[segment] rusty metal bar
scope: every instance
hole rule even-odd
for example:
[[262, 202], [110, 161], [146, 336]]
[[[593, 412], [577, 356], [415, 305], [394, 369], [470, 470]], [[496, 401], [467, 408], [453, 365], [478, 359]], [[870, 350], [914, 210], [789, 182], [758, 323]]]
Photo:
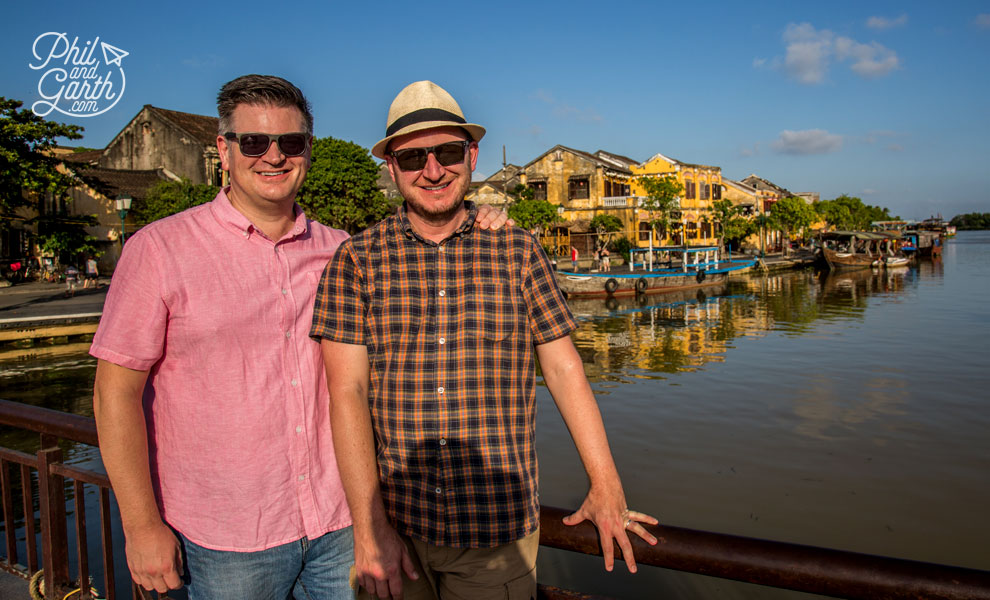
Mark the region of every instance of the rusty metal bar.
[[80, 600], [91, 600], [89, 580], [89, 571], [84, 491], [84, 483], [76, 479], [73, 483], [75, 514], [75, 523], [78, 569], [78, 585], [80, 589]]
[[584, 594], [579, 592], [557, 588], [552, 586], [538, 585], [537, 590], [537, 600], [615, 600], [611, 598], [597, 595]]
[[17, 561], [15, 528], [14, 523], [13, 493], [12, 482], [9, 472], [9, 465], [7, 461], [0, 459], [0, 495], [2, 495], [2, 509], [6, 544], [7, 560], [7, 565], [13, 567]]
[[30, 467], [26, 465], [21, 465], [22, 499], [24, 519], [25, 542], [27, 557], [26, 565], [30, 573], [37, 571], [38, 567], [36, 532], [36, 523], [34, 513], [33, 486]]
[[109, 489], [105, 488], [99, 488], [100, 515], [100, 524], [102, 548], [102, 553], [104, 584], [105, 588], [104, 593], [107, 600], [116, 600], [116, 593], [114, 577], [115, 573], [113, 563], [113, 550], [109, 493]]
[[[636, 536], [632, 536], [635, 555], [638, 563], [763, 585], [841, 598], [869, 600], [914, 600], [920, 598], [952, 600], [990, 600], [990, 572], [986, 571], [892, 558], [666, 526], [646, 527], [660, 540], [656, 546], [650, 546]], [[573, 511], [550, 507], [541, 507], [541, 545], [593, 555], [601, 555], [597, 531], [588, 521], [573, 527], [564, 526], [561, 519]]]
[[94, 485], [109, 488], [111, 487], [110, 480], [106, 475], [74, 467], [60, 463], [51, 466], [52, 474]]
[[98, 446], [98, 437], [95, 422], [93, 418], [63, 412], [6, 400], [0, 399], [0, 423], [14, 427], [75, 441], [91, 445]]
[[39, 495], [42, 524], [42, 541], [43, 567], [45, 574], [45, 599], [53, 599], [59, 591], [69, 583], [67, 541], [67, 530], [65, 512], [64, 478], [51, 474], [50, 466], [62, 460], [62, 451], [43, 435], [43, 448], [38, 452], [39, 470]]

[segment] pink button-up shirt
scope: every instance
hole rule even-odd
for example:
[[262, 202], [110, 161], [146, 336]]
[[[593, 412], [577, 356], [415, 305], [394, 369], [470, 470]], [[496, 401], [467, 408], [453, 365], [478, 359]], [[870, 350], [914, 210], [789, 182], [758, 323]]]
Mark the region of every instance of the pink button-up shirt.
[[144, 395], [152, 476], [163, 519], [195, 543], [218, 550], [255, 551], [344, 528], [351, 524], [332, 445], [326, 384], [319, 344], [309, 337], [315, 293], [323, 268], [347, 234], [308, 220], [298, 207], [294, 228], [277, 242], [266, 237], [231, 205], [224, 190], [213, 201], [146, 226], [129, 239], [116, 269], [90, 354], [130, 369], [151, 370]]

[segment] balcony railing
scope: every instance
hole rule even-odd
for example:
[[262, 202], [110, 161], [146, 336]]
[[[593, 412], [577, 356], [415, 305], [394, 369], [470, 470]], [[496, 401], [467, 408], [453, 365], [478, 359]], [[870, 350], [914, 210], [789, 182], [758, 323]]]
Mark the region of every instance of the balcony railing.
[[[0, 568], [27, 577], [39, 570], [37, 536], [41, 540], [46, 599], [63, 598], [69, 592], [84, 600], [93, 598], [88, 584], [90, 569], [84, 501], [85, 484], [98, 487], [101, 546], [101, 564], [106, 600], [118, 597], [114, 583], [114, 549], [111, 536], [110, 483], [104, 474], [63, 464], [59, 439], [99, 446], [94, 419], [0, 399], [0, 424], [40, 434], [41, 446], [35, 455], [0, 447], [0, 500], [6, 553], [0, 561]], [[661, 542], [652, 547], [632, 535], [637, 563], [797, 591], [849, 599], [901, 599], [990, 600], [990, 572], [891, 558], [665, 526], [647, 527]], [[571, 512], [560, 508], [541, 507], [541, 545], [591, 555], [601, 555], [597, 530], [588, 522], [572, 527], [562, 525], [562, 518]], [[66, 509], [64, 493], [66, 479], [73, 480], [76, 575], [70, 576]], [[550, 600], [588, 598], [592, 596], [540, 585], [539, 598]], [[17, 555], [17, 515], [23, 515], [25, 557]], [[15, 480], [19, 475], [21, 512], [15, 509]], [[39, 502], [36, 512], [33, 499], [33, 475], [37, 475]], [[131, 583], [133, 599], [149, 598], [147, 593]]]

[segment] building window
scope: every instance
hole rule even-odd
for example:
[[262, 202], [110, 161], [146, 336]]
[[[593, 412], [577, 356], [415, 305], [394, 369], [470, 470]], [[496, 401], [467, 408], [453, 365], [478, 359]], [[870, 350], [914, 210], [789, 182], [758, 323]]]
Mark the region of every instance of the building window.
[[568, 200], [583, 199], [589, 199], [589, 182], [587, 178], [582, 178], [580, 179], [571, 179], [568, 183]]
[[712, 184], [712, 200], [722, 200], [722, 188], [721, 184]]
[[651, 228], [650, 223], [646, 222], [639, 222], [639, 240], [641, 241], [648, 242], [650, 239]]
[[700, 200], [708, 200], [710, 195], [710, 185], [706, 182], [699, 184], [700, 190]]
[[685, 180], [684, 186], [685, 188], [685, 199], [696, 199], [696, 189], [694, 181], [690, 180]]
[[534, 193], [534, 200], [547, 200], [547, 186], [546, 182], [530, 182], [529, 187]]
[[606, 179], [604, 182], [604, 197], [611, 197], [618, 194], [613, 194], [613, 184], [611, 180]]

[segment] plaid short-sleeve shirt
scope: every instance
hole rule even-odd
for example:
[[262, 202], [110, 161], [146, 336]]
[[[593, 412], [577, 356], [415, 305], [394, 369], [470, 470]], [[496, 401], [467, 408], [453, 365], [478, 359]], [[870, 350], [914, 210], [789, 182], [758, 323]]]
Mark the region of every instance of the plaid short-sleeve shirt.
[[555, 281], [549, 261], [531, 234], [515, 227], [491, 231], [474, 228], [474, 206], [462, 226], [438, 245], [415, 234], [403, 209], [394, 216], [344, 242], [326, 268], [317, 292], [311, 336], [367, 347], [370, 365], [369, 405], [374, 428], [379, 475], [385, 506], [399, 532], [432, 544], [453, 547], [490, 547], [508, 543], [535, 531], [538, 523], [534, 346], [569, 334], [577, 326]]

